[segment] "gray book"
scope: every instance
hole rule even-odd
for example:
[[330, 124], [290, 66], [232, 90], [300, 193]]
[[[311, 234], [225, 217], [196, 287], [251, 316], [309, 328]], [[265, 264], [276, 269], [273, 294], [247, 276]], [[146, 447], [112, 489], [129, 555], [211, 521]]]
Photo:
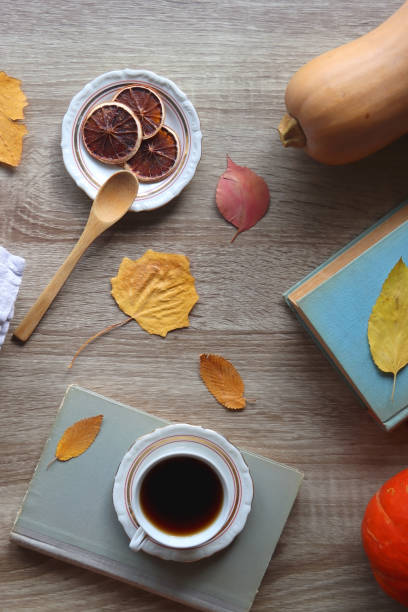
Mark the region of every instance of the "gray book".
[[[299, 489], [303, 476], [299, 471], [250, 452], [241, 451], [253, 478], [255, 494], [251, 511], [244, 529], [229, 547], [208, 558], [189, 564], [163, 560], [141, 552], [134, 552], [129, 549], [129, 540], [118, 521], [112, 502], [112, 490], [115, 474], [123, 456], [136, 438], [168, 423], [161, 419], [74, 385], [68, 388], [10, 535], [11, 539], [18, 544], [123, 581], [200, 610], [220, 612], [245, 612], [250, 609]], [[77, 421], [98, 414], [104, 414], [101, 430], [92, 446], [82, 455], [66, 462], [56, 462], [47, 469], [47, 465], [54, 457], [57, 444], [65, 429]]]

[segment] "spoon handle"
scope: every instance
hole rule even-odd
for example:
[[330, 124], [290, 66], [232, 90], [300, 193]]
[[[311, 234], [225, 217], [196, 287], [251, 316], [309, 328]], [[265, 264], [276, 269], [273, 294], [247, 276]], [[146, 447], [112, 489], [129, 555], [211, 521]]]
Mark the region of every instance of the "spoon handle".
[[82, 255], [88, 247], [101, 232], [96, 233], [90, 233], [86, 227], [71, 252], [55, 274], [52, 279], [39, 296], [22, 321], [12, 334], [24, 343], [29, 338], [39, 323], [77, 263]]

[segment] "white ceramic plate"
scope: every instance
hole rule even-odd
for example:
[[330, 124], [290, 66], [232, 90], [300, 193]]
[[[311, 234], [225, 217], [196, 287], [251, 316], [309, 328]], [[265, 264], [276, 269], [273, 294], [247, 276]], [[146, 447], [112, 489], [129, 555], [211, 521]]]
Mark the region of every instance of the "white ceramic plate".
[[147, 454], [161, 445], [173, 444], [177, 450], [178, 443], [182, 445], [184, 440], [206, 446], [216, 453], [226, 462], [231, 473], [235, 484], [235, 496], [234, 509], [230, 516], [226, 527], [207, 543], [190, 549], [177, 549], [163, 546], [148, 538], [144, 540], [141, 550], [145, 552], [163, 559], [184, 562], [192, 562], [209, 556], [229, 545], [244, 527], [251, 508], [253, 493], [253, 483], [247, 466], [239, 450], [218, 433], [211, 430], [186, 424], [174, 424], [156, 430], [137, 439], [123, 458], [116, 474], [113, 490], [113, 499], [118, 518], [130, 540], [139, 526], [132, 510], [132, 481], [140, 463]]
[[111, 100], [119, 89], [135, 83], [152, 86], [163, 99], [166, 114], [164, 123], [174, 130], [179, 137], [181, 152], [180, 161], [175, 171], [169, 176], [161, 181], [149, 184], [140, 183], [138, 195], [130, 209], [136, 212], [155, 209], [167, 203], [180, 193], [193, 177], [201, 155], [201, 142], [202, 138], [199, 119], [194, 107], [183, 92], [171, 81], [150, 71], [126, 69], [125, 70], [108, 72], [88, 83], [72, 100], [62, 122], [62, 139], [61, 143], [64, 163], [67, 170], [78, 186], [94, 199], [99, 188], [111, 174], [118, 170], [118, 166], [112, 166], [101, 163], [88, 154], [83, 144], [81, 134], [81, 125], [90, 109], [98, 103]]

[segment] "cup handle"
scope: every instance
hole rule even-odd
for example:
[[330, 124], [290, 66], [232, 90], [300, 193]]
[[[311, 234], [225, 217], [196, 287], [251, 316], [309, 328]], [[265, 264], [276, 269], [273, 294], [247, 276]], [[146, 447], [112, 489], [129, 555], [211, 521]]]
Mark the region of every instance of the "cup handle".
[[132, 538], [130, 542], [129, 546], [132, 550], [136, 551], [140, 550], [145, 539], [147, 535], [143, 528], [139, 526]]

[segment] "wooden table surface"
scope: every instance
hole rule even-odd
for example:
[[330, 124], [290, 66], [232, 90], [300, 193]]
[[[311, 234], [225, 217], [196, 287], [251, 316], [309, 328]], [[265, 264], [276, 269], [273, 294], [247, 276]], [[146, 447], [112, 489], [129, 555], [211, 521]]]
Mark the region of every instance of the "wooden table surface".
[[[8, 337], [0, 354], [1, 461], [0, 608], [4, 611], [175, 611], [187, 608], [158, 597], [10, 544], [8, 534], [68, 383], [75, 383], [164, 418], [218, 429], [235, 444], [303, 470], [306, 477], [254, 604], [254, 612], [279, 609], [283, 612], [392, 612], [403, 609], [378, 589], [361, 545], [360, 524], [368, 499], [386, 479], [406, 466], [407, 425], [388, 435], [376, 424], [300, 326], [281, 299], [284, 291], [406, 197], [408, 137], [367, 159], [346, 167], [324, 167], [297, 150], [283, 150], [276, 129], [284, 109], [284, 92], [288, 79], [301, 65], [319, 53], [357, 37], [381, 22], [402, 3], [398, 0], [384, 2], [336, 0], [132, 0], [51, 2], [4, 1], [0, 31], [0, 68], [21, 80], [30, 104], [25, 111], [28, 130], [21, 165], [16, 170], [0, 167], [0, 244], [26, 258], [27, 263], [12, 326], [16, 326], [73, 246], [87, 217], [91, 202], [65, 171], [59, 144], [62, 118], [73, 95], [98, 74], [127, 67], [148, 69], [172, 79], [189, 97], [200, 115], [204, 150], [195, 178], [175, 201], [155, 212], [131, 214], [97, 241], [84, 256], [30, 341], [23, 347]], [[110, 295], [110, 280], [124, 256], [137, 259], [149, 248], [188, 255], [200, 299], [192, 313], [190, 328], [174, 331], [166, 339], [149, 335], [133, 322], [90, 345], [70, 371], [66, 368], [79, 345], [95, 332], [123, 317]], [[271, 209], [257, 226], [230, 242], [234, 229], [216, 212], [215, 187], [229, 154], [236, 163], [249, 166], [265, 178], [271, 191]], [[256, 403], [235, 414], [215, 403], [198, 376], [199, 353], [217, 352], [233, 362], [245, 381], [247, 397], [257, 397]]]

